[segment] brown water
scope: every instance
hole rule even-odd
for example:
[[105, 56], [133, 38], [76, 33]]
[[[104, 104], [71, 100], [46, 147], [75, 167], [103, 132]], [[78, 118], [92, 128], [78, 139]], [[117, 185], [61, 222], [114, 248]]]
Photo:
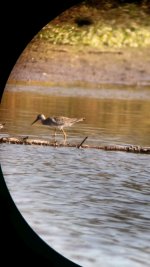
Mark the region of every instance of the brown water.
[[[5, 180], [12, 196], [17, 206], [27, 221], [40, 237], [61, 254], [84, 267], [102, 266], [107, 267], [138, 267], [149, 266], [150, 258], [150, 239], [149, 235], [150, 205], [150, 181], [150, 159], [149, 155], [93, 150], [87, 150], [72, 148], [60, 148], [6, 144], [1, 144], [1, 162]], [[149, 90], [144, 88], [101, 89], [67, 88], [55, 88], [27, 86], [17, 86], [9, 85], [3, 97], [0, 109], [1, 121], [6, 123], [5, 128], [1, 130], [1, 136], [11, 136], [24, 135], [49, 139], [52, 133], [51, 129], [40, 124], [31, 125], [37, 114], [42, 113], [47, 116], [54, 115], [62, 115], [72, 117], [86, 117], [85, 121], [77, 124], [67, 130], [68, 136], [68, 142], [77, 143], [81, 142], [85, 136], [89, 136], [86, 143], [93, 144], [132, 144], [150, 146], [150, 99]], [[63, 137], [60, 132], [56, 138], [61, 142]]]
[[[46, 127], [42, 126], [38, 123], [31, 127], [32, 122], [38, 114], [42, 113], [46, 116], [57, 115], [62, 115], [70, 117], [86, 117], [85, 121], [77, 124], [68, 130], [68, 141], [70, 141], [74, 138], [80, 140], [86, 136], [88, 136], [88, 143], [106, 144], [131, 144], [147, 146], [150, 145], [150, 91], [143, 88], [138, 89], [130, 88], [122, 90], [116, 89], [97, 89], [69, 88], [65, 89], [61, 88], [55, 88], [20, 86], [8, 86], [11, 90], [6, 91], [2, 100], [1, 107], [1, 121], [6, 123], [5, 131], [3, 132], [13, 135], [32, 135], [49, 138], [52, 133], [53, 132]], [[60, 137], [60, 133], [58, 133], [58, 138]]]

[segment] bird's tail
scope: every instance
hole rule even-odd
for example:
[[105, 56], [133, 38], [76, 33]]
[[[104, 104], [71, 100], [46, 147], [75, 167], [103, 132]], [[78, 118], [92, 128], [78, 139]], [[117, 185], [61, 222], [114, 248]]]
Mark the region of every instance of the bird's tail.
[[77, 122], [84, 121], [86, 119], [84, 118], [81, 118], [77, 119]]

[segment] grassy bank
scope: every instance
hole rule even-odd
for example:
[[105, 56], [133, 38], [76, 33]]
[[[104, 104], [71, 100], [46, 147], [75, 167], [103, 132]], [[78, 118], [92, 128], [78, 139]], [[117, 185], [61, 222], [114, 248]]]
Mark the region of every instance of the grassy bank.
[[89, 5], [87, 0], [74, 7], [73, 7], [66, 11], [61, 14], [47, 25], [40, 31], [36, 37], [47, 41], [53, 44], [64, 44], [80, 46], [87, 46], [94, 47], [100, 49], [114, 48], [135, 47], [150, 47], [150, 18], [148, 8], [146, 5], [140, 6], [136, 4], [129, 4], [113, 6], [107, 5], [99, 6]]

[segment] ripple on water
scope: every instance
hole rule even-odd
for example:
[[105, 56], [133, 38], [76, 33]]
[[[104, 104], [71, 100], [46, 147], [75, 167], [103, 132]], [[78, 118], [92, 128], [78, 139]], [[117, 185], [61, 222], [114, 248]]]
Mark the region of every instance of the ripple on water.
[[136, 267], [148, 266], [150, 260], [149, 247], [149, 224], [150, 214], [149, 179], [150, 175], [149, 162], [149, 156], [147, 155], [87, 149], [63, 148], [25, 146], [1, 144], [2, 158], [2, 169], [8, 187], [19, 209], [27, 221], [36, 232], [51, 246], [66, 257], [83, 266], [88, 267], [94, 266], [98, 267], [102, 265], [108, 267], [114, 266], [119, 267], [131, 266]]

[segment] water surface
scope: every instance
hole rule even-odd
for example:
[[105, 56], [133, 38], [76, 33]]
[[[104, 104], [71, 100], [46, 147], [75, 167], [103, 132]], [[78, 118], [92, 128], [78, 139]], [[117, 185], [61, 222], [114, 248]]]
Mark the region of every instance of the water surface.
[[[77, 124], [68, 130], [68, 142], [75, 138], [82, 140], [85, 136], [89, 136], [87, 142], [99, 144], [128, 144], [148, 146], [150, 143], [150, 114], [149, 110], [150, 104], [150, 90], [143, 88], [127, 88], [120, 90], [117, 88], [113, 90], [107, 89], [97, 90], [99, 89], [69, 88], [55, 88], [24, 86], [8, 86], [8, 90], [4, 93], [0, 110], [1, 114], [1, 121], [6, 122], [5, 132], [12, 135], [16, 134], [21, 135], [37, 136], [39, 137], [50, 138], [52, 131], [48, 128], [38, 123], [31, 127], [31, 124], [38, 114], [43, 113], [45, 116], [62, 115], [70, 117], [85, 117], [85, 121]], [[58, 139], [60, 138], [60, 134], [58, 131]]]
[[[38, 233], [40, 237], [61, 254], [78, 264], [85, 267], [101, 266], [108, 267], [138, 267], [149, 266], [150, 256], [150, 239], [149, 235], [150, 205], [149, 179], [150, 175], [149, 155], [120, 152], [105, 151], [93, 149], [61, 148], [7, 144], [1, 144], [1, 158], [2, 170], [9, 190], [18, 208], [31, 227]], [[0, 107], [1, 121], [6, 123], [5, 128], [1, 130], [1, 136], [12, 136], [25, 135], [47, 139], [51, 138], [52, 130], [38, 123], [33, 126], [30, 125], [38, 114], [43, 112], [46, 116], [55, 115], [62, 115], [70, 117], [86, 117], [85, 121], [77, 124], [67, 130], [68, 142], [79, 143], [88, 135], [86, 143], [99, 145], [108, 144], [133, 144], [145, 146], [150, 146], [150, 114], [149, 109], [150, 99], [148, 90], [139, 91], [135, 88], [108, 90], [93, 90], [92, 94], [87, 89], [71, 88], [64, 90], [57, 88], [38, 88], [22, 86], [16, 88], [12, 84], [5, 93]], [[63, 137], [59, 132], [57, 138], [60, 143]]]
[[150, 175], [149, 158], [147, 155], [136, 154], [121, 152], [113, 152], [94, 150], [86, 150], [29, 146], [18, 146], [3, 144], [1, 148], [2, 152], [2, 168], [9, 190], [19, 209], [27, 221], [40, 237], [61, 254], [79, 264], [86, 267], [95, 266], [134, 266], [138, 267], [143, 266], [149, 266], [150, 257], [149, 245], [150, 241], [149, 232], [150, 208], [149, 179]]

